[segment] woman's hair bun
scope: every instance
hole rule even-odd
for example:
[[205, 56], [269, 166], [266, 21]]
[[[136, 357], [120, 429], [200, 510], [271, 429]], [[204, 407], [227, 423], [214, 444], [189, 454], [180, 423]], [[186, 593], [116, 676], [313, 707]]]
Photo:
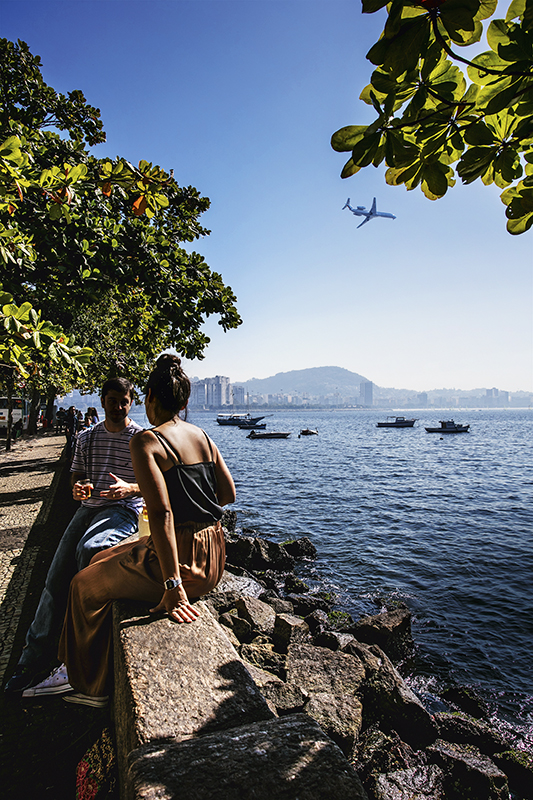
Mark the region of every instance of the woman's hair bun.
[[176, 367], [181, 370], [181, 360], [178, 356], [173, 354], [165, 353], [158, 358], [156, 362], [155, 369], [162, 370], [168, 368]]
[[190, 393], [190, 383], [181, 366], [181, 359], [176, 355], [166, 352], [157, 359], [154, 369], [149, 378], [145, 391], [151, 389], [160, 402], [163, 408], [177, 412], [186, 407]]

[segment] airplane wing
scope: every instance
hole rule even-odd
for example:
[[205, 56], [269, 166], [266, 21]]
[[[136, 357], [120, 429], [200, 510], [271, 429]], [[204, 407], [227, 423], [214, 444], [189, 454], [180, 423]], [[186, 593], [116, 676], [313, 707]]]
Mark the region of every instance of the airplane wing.
[[374, 196], [372, 206], [370, 212], [372, 214], [376, 214], [376, 199]]
[[369, 221], [370, 221], [371, 217], [372, 216], [368, 215], [363, 222], [358, 225], [357, 228], [358, 229], [363, 226], [363, 225]]

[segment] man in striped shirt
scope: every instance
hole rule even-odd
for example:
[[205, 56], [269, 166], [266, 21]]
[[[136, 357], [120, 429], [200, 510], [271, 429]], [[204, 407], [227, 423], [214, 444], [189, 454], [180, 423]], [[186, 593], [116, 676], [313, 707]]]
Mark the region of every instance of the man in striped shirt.
[[65, 611], [70, 581], [76, 572], [87, 566], [95, 553], [115, 545], [138, 530], [138, 515], [143, 505], [132, 467], [129, 446], [131, 436], [143, 429], [128, 417], [133, 399], [133, 385], [124, 378], [109, 379], [102, 388], [101, 402], [105, 413], [105, 421], [79, 432], [71, 468], [72, 474], [71, 480], [74, 499], [81, 501], [81, 505], [65, 531], [53, 558], [35, 616], [26, 636], [26, 643], [14, 674], [5, 686], [5, 692], [25, 691], [24, 696], [59, 693], [71, 690], [66, 677], [55, 673], [40, 684], [34, 686], [36, 679], [47, 667], [53, 656]]

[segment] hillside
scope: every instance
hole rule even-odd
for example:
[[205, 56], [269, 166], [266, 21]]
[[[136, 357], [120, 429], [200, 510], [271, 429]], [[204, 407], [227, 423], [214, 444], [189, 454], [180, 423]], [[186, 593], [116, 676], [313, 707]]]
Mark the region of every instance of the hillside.
[[260, 379], [253, 378], [244, 382], [236, 382], [236, 385], [243, 386], [251, 394], [268, 394], [285, 393], [306, 394], [317, 396], [339, 393], [344, 396], [359, 396], [360, 384], [369, 380], [361, 375], [339, 367], [329, 366], [282, 372], [268, 378]]

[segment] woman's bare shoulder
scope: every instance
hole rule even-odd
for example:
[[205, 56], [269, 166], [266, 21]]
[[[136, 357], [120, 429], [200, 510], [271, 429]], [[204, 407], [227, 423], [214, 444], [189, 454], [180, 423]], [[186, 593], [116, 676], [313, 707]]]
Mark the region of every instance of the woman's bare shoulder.
[[152, 429], [146, 429], [136, 433], [130, 440], [130, 448], [137, 449], [142, 449], [155, 446], [159, 444], [159, 443]]

